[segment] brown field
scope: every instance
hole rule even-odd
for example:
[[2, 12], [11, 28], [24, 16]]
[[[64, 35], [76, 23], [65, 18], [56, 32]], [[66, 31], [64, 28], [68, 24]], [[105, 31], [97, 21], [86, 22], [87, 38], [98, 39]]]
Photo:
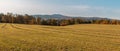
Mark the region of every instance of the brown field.
[[52, 26], [36, 25], [28, 25], [20, 24], [16, 24], [2, 23], [4, 24], [0, 24], [0, 51], [120, 51], [120, 25], [105, 25], [89, 24], [83, 24], [67, 26]]

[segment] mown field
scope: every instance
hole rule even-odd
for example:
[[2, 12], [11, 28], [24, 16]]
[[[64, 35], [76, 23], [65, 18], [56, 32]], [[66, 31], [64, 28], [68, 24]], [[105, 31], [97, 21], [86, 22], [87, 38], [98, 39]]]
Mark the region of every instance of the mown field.
[[16, 24], [2, 23], [4, 24], [0, 24], [0, 51], [120, 51], [120, 26], [118, 25], [105, 25], [89, 24], [81, 24], [77, 25], [63, 26], [52, 26], [36, 25], [28, 25], [20, 24]]

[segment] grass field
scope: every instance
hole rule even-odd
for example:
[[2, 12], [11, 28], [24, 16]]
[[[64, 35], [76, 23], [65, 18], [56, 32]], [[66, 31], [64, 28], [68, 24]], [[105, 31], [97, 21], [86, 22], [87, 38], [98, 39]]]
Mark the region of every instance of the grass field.
[[118, 25], [105, 25], [89, 24], [72, 25], [70, 26], [51, 26], [35, 25], [28, 25], [18, 24], [14, 24], [2, 23], [4, 24], [0, 24], [0, 51], [120, 51], [120, 26]]

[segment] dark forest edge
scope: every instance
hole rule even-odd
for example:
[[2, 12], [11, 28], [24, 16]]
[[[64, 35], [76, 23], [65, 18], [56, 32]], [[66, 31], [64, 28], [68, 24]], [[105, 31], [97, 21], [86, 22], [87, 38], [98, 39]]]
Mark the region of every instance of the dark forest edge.
[[38, 25], [45, 25], [58, 26], [64, 26], [78, 24], [107, 24], [116, 25], [120, 25], [120, 20], [112, 19], [103, 19], [105, 18], [101, 19], [97, 20], [98, 19], [94, 20], [87, 20], [80, 18], [74, 18], [74, 17], [67, 19], [52, 19], [54, 18], [48, 19], [43, 19], [40, 17], [35, 17], [27, 14], [23, 15], [9, 13], [5, 14], [1, 13], [0, 16], [0, 23], [11, 23], [24, 24], [31, 24], [35, 25], [33, 24]]

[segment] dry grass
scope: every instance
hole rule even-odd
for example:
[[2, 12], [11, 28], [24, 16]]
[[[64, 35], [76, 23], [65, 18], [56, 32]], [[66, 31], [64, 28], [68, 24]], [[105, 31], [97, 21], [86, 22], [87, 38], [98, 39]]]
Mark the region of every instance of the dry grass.
[[11, 24], [7, 24], [3, 23], [5, 24], [0, 24], [0, 51], [120, 51], [120, 26], [118, 25], [103, 25], [89, 24], [91, 25], [85, 24], [77, 25], [65, 26], [61, 27], [63, 26], [51, 26], [35, 25], [29, 25]]

